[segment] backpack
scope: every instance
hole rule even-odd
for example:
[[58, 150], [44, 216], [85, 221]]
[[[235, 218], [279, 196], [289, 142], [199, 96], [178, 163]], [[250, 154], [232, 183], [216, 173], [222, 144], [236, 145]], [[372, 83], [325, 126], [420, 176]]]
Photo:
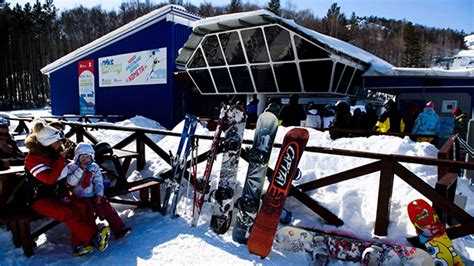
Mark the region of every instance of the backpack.
[[19, 180], [7, 201], [7, 205], [12, 208], [19, 209], [29, 209], [35, 197], [35, 191], [30, 177], [28, 177], [32, 175], [26, 171], [22, 175], [18, 177]]

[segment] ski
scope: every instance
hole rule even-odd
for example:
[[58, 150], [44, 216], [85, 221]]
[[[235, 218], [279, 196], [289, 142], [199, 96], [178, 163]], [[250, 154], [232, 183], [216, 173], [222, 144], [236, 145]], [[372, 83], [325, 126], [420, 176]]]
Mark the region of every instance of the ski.
[[164, 217], [170, 212], [173, 219], [175, 215], [175, 202], [179, 192], [181, 179], [185, 171], [186, 164], [187, 158], [190, 152], [191, 148], [191, 143], [197, 124], [197, 120], [195, 116], [186, 115], [184, 123], [183, 129], [178, 147], [175, 155], [174, 156], [170, 150], [170, 164], [172, 168], [172, 177], [167, 179], [165, 183], [166, 192], [165, 193], [163, 204], [161, 212]]
[[282, 146], [272, 178], [263, 200], [262, 206], [257, 214], [255, 221], [248, 239], [248, 248], [249, 252], [258, 255], [263, 258], [270, 253], [275, 233], [276, 233], [281, 212], [292, 181], [297, 171], [298, 164], [309, 138], [309, 134], [306, 129], [298, 128], [294, 128], [287, 132], [283, 140]]
[[428, 252], [433, 259], [436, 265], [451, 265], [460, 266], [464, 264], [459, 254], [454, 247], [451, 241], [447, 235], [444, 226], [439, 219], [433, 208], [425, 201], [420, 198], [409, 203], [407, 207], [409, 217], [417, 232], [419, 241], [425, 245]]
[[197, 185], [197, 187], [201, 187], [199, 189], [195, 188], [195, 195], [198, 194], [196, 190], [199, 190], [199, 196], [195, 196], [195, 199], [193, 209], [193, 217], [191, 223], [191, 227], [196, 227], [202, 210], [203, 205], [205, 201], [205, 197], [208, 192], [207, 189], [213, 165], [217, 155], [218, 147], [219, 143], [221, 139], [221, 135], [224, 125], [227, 108], [224, 103], [221, 107], [218, 123], [214, 133], [214, 135], [210, 150], [208, 155], [205, 169], [200, 185]]
[[234, 191], [237, 181], [238, 164], [240, 157], [241, 144], [243, 139], [244, 130], [246, 121], [246, 117], [243, 106], [237, 104], [230, 107], [226, 113], [226, 119], [228, 127], [225, 131], [225, 137], [222, 143], [223, 150], [221, 170], [217, 189], [213, 192], [214, 198], [214, 206], [210, 225], [214, 232], [218, 234], [223, 234], [229, 229], [232, 219], [233, 201]]
[[186, 145], [184, 151], [183, 156], [178, 163], [179, 163], [179, 170], [176, 176], [177, 178], [175, 179], [176, 185], [174, 186], [174, 190], [172, 196], [170, 217], [174, 219], [176, 217], [177, 205], [181, 199], [181, 190], [182, 184], [181, 184], [185, 171], [187, 163], [187, 159], [191, 152], [194, 139], [195, 130], [196, 130], [198, 122], [196, 116], [190, 116], [190, 125], [188, 133], [186, 140]]
[[278, 126], [278, 120], [275, 115], [269, 112], [264, 112], [259, 117], [256, 124], [253, 146], [249, 149], [249, 164], [241, 198], [236, 200], [234, 211], [236, 217], [232, 234], [233, 240], [242, 244], [246, 244], [249, 233], [252, 226], [260, 205], [260, 201], [262, 190], [264, 184], [267, 168]]

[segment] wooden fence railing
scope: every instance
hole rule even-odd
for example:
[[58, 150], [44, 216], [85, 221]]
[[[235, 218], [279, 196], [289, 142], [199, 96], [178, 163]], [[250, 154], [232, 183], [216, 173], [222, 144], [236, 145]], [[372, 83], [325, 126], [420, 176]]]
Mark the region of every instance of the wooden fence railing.
[[[295, 198], [329, 223], [338, 226], [344, 224], [342, 220], [315, 200], [306, 194], [306, 192], [340, 182], [356, 178], [371, 173], [380, 171], [380, 179], [378, 191], [378, 200], [374, 233], [380, 236], [386, 236], [390, 218], [391, 200], [395, 175], [429, 199], [445, 221], [447, 216], [455, 219], [459, 223], [447, 228], [448, 235], [453, 239], [474, 233], [474, 217], [453, 203], [457, 177], [454, 173], [460, 168], [474, 170], [474, 163], [469, 163], [453, 160], [453, 152], [456, 148], [455, 138], [451, 137], [439, 151], [438, 158], [426, 158], [402, 155], [376, 153], [323, 147], [306, 147], [305, 152], [328, 154], [336, 156], [349, 156], [372, 159], [376, 161], [348, 170], [327, 176], [300, 185], [292, 185], [289, 195]], [[136, 145], [136, 151], [139, 155], [137, 159], [137, 170], [142, 170], [145, 165], [145, 146], [147, 146], [168, 163], [170, 159], [169, 154], [160, 147], [145, 134], [153, 134], [173, 136], [178, 137], [182, 134], [169, 131], [136, 127], [125, 127], [113, 125], [72, 122], [64, 122], [70, 129], [66, 134], [67, 138], [75, 135], [77, 142], [83, 141], [85, 137], [94, 143], [99, 142], [85, 129], [102, 129], [134, 132], [112, 147], [120, 150], [134, 141]], [[437, 166], [439, 178], [435, 188], [432, 187], [400, 163], [410, 163]], [[207, 159], [208, 151], [199, 155], [197, 159], [199, 164]], [[242, 149], [241, 156], [244, 160], [248, 160], [248, 154], [246, 149]], [[212, 140], [212, 136], [195, 135], [196, 138]], [[11, 119], [27, 122], [32, 120], [21, 118]], [[170, 170], [162, 174], [163, 177], [170, 177]], [[244, 140], [244, 144], [252, 144], [252, 140]], [[271, 175], [273, 171], [270, 167], [266, 175]], [[282, 145], [276, 143], [273, 147], [278, 148]]]

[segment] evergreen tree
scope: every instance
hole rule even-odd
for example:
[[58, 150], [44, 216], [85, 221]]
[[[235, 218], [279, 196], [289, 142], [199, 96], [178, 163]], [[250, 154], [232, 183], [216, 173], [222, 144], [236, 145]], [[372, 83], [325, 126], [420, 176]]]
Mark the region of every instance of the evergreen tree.
[[241, 12], [242, 10], [242, 4], [241, 0], [231, 0], [231, 2], [229, 6], [228, 11], [230, 13], [234, 13]]
[[267, 9], [273, 13], [279, 16], [281, 15], [280, 5], [280, 1], [278, 0], [271, 0], [268, 2], [268, 6]]
[[323, 29], [324, 33], [336, 38], [347, 41], [349, 40], [348, 31], [346, 27], [347, 21], [344, 14], [340, 12], [340, 7], [334, 2], [329, 9], [326, 16], [324, 17], [322, 22], [323, 24]]
[[420, 39], [419, 35], [416, 31], [412, 23], [407, 23], [404, 28], [403, 37], [405, 50], [403, 55], [402, 66], [407, 67], [425, 67], [424, 58], [424, 53], [422, 45]]

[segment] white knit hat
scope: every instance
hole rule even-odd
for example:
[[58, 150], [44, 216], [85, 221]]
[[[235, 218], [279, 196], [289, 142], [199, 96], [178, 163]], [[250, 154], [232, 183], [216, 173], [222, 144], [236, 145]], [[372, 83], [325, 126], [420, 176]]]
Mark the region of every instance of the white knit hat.
[[63, 132], [52, 127], [48, 125], [47, 125], [45, 121], [41, 119], [36, 119], [33, 123], [33, 133], [36, 134], [36, 137], [39, 143], [44, 146], [48, 146], [59, 140], [60, 140], [65, 137], [64, 136]]

